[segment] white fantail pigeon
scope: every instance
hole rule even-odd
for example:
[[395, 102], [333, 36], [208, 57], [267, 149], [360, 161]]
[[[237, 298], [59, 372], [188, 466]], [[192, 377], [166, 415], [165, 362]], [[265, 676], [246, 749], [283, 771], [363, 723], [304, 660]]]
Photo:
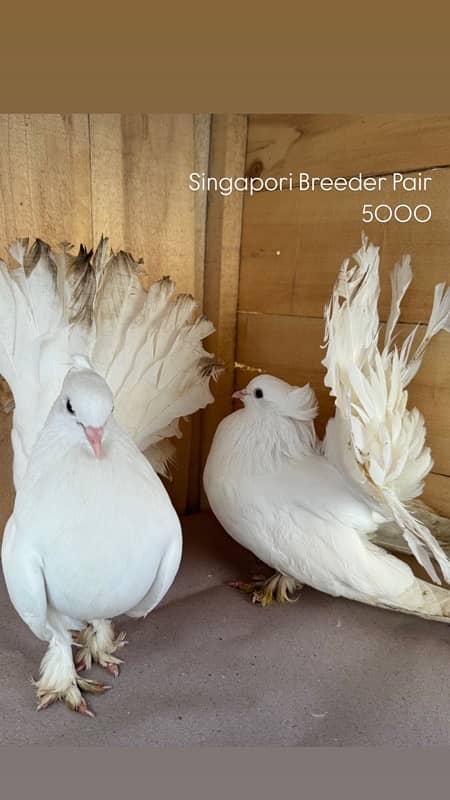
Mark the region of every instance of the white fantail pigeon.
[[326, 312], [326, 384], [335, 398], [336, 414], [328, 423], [324, 442], [317, 441], [314, 424], [318, 404], [310, 385], [298, 388], [265, 374], [252, 379], [244, 391], [237, 392], [245, 407], [229, 415], [218, 426], [204, 472], [204, 485], [211, 508], [229, 534], [277, 572], [271, 579], [251, 585], [237, 582], [238, 587], [253, 591], [253, 600], [266, 604], [274, 599], [290, 600], [302, 583], [329, 594], [439, 620], [450, 622], [450, 591], [415, 577], [408, 565], [373, 542], [378, 531], [387, 525], [392, 539], [395, 530], [434, 582], [440, 584], [438, 566], [445, 580], [450, 583], [450, 560], [425, 524], [433, 515], [410, 501], [419, 496], [432, 465], [431, 452], [425, 444], [425, 422], [418, 409], [407, 409], [407, 386], [419, 369], [427, 343], [440, 330], [450, 331], [450, 289], [436, 285], [431, 317], [421, 342], [413, 349], [418, 325], [399, 347], [394, 342], [394, 331], [400, 314], [400, 304], [412, 278], [409, 258], [403, 258], [392, 273], [392, 306], [381, 349], [378, 344], [380, 329], [377, 307], [379, 292], [379, 250], [364, 239], [353, 266], [348, 259], [343, 264]]
[[[78, 673], [95, 661], [116, 676], [120, 659], [114, 654], [124, 643], [123, 635], [116, 637], [110, 620], [120, 614], [143, 618], [162, 600], [176, 576], [181, 556], [181, 524], [156, 470], [164, 473], [171, 451], [167, 438], [178, 434], [178, 420], [213, 401], [208, 384], [218, 365], [202, 347], [202, 339], [212, 331], [212, 324], [202, 317], [192, 320], [196, 304], [189, 295], [174, 296], [174, 284], [166, 277], [144, 290], [139, 278], [140, 266], [127, 252], [113, 253], [103, 237], [94, 254], [82, 247], [75, 257], [66, 246], [56, 253], [38, 239], [29, 250], [27, 239], [15, 243], [10, 251], [17, 264], [13, 270], [0, 263], [0, 371], [11, 388], [15, 403], [12, 434], [16, 503], [3, 538], [2, 563], [9, 596], [18, 613], [37, 637], [49, 643], [36, 684], [40, 708], [60, 698], [72, 709], [91, 715], [81, 691], [102, 692], [105, 685], [80, 678]], [[72, 653], [72, 638], [77, 646], [75, 665]]]

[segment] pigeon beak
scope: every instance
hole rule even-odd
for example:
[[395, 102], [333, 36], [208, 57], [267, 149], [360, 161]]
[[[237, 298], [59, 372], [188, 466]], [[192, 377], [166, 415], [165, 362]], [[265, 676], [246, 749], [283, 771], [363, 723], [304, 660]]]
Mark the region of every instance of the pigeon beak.
[[96, 458], [100, 458], [101, 454], [102, 446], [102, 440], [104, 432], [104, 427], [95, 427], [89, 426], [85, 428], [85, 433], [88, 440], [94, 452]]
[[233, 399], [237, 399], [241, 401], [246, 397], [248, 393], [244, 390], [240, 390], [233, 393], [232, 396]]

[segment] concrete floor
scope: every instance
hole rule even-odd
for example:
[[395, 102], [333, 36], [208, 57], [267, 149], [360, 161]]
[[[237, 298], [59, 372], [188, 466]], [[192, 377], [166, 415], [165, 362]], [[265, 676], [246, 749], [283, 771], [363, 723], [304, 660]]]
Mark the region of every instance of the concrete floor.
[[[0, 743], [51, 745], [279, 745], [314, 746], [371, 745], [447, 745], [450, 741], [450, 696], [448, 688], [450, 630], [444, 625], [336, 599], [305, 588], [297, 604], [262, 609], [251, 604], [245, 596], [224, 584], [234, 577], [254, 574], [255, 560], [227, 537], [209, 514], [185, 518], [185, 553], [179, 577], [163, 604], [144, 621], [120, 620], [129, 640], [121, 674], [108, 694], [88, 700], [97, 714], [95, 721], [69, 712], [61, 703], [37, 714], [30, 678], [35, 675], [45, 646], [35, 639], [10, 606], [3, 583], [0, 588], [1, 617]], [[96, 667], [91, 674], [103, 678], [105, 674]]]

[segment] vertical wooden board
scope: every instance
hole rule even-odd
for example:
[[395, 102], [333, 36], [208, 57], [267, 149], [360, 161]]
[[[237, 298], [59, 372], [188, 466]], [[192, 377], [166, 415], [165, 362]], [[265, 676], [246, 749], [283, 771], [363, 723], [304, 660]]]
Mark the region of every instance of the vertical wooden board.
[[[204, 312], [214, 323], [216, 331], [208, 340], [209, 347], [225, 365], [225, 370], [213, 390], [216, 402], [202, 412], [201, 432], [202, 464], [205, 463], [217, 424], [232, 408], [231, 396], [234, 382], [234, 367], [236, 332], [236, 318], [238, 291], [242, 212], [242, 193], [233, 193], [225, 198], [214, 192], [210, 192], [208, 198], [206, 252], [205, 269], [205, 295]], [[245, 115], [214, 115], [212, 121], [209, 175], [215, 177], [241, 175], [244, 167], [246, 144], [247, 122]]]
[[[196, 192], [194, 196], [195, 242], [195, 267], [194, 296], [203, 309], [204, 293], [205, 255], [206, 237], [207, 192]], [[211, 114], [194, 114], [194, 157], [195, 171], [207, 173], [209, 160], [211, 125]]]
[[[206, 233], [207, 193], [197, 192], [195, 196], [195, 290], [194, 294], [202, 310], [204, 306], [204, 285], [205, 263]], [[200, 506], [201, 442], [201, 411], [192, 417], [189, 423], [191, 446], [187, 479], [188, 481], [185, 511], [198, 511]], [[196, 171], [207, 173], [209, 160], [211, 124], [211, 115], [205, 114], [195, 114], [194, 118], [195, 134], [194, 138]]]
[[95, 240], [103, 233], [111, 238], [112, 247], [128, 249], [137, 257], [143, 257], [146, 268], [155, 279], [167, 273], [177, 282], [177, 291], [195, 293], [199, 279], [196, 273], [196, 250], [199, 246], [196, 234], [196, 194], [189, 189], [189, 174], [204, 167], [207, 150], [207, 139], [204, 128], [192, 114], [169, 115], [133, 114], [91, 114], [90, 119], [93, 221]]
[[40, 115], [24, 114], [1, 114], [0, 119], [0, 245], [4, 248], [17, 237], [41, 237], [54, 245], [64, 240], [69, 240], [77, 244], [91, 239], [91, 216], [88, 118], [86, 114], [44, 114]]
[[[76, 244], [91, 241], [90, 167], [88, 118], [86, 114], [61, 115], [57, 114], [1, 114], [0, 119], [0, 243], [1, 255], [5, 257], [7, 246], [18, 237], [40, 237], [55, 245], [64, 240], [69, 240]], [[1, 413], [0, 418], [0, 519], [1, 530], [12, 508], [14, 495], [12, 477], [12, 453], [10, 441], [11, 415]]]
[[344, 114], [262, 114], [249, 116], [248, 147], [246, 169], [248, 175], [281, 177], [293, 172], [294, 176], [300, 171], [306, 171], [319, 176], [349, 176], [361, 171], [365, 175], [383, 174], [395, 171], [411, 171], [437, 166], [450, 165], [450, 115], [399, 114], [395, 115], [373, 114], [369, 116]]
[[[427, 434], [427, 441], [431, 448], [434, 462], [433, 471], [440, 474], [450, 476], [450, 415], [448, 410], [450, 406], [450, 335], [442, 331], [432, 341], [427, 349], [420, 371], [410, 384], [409, 391], [409, 406], [418, 408], [425, 418]], [[401, 325], [402, 331], [399, 337], [400, 342], [411, 328], [407, 325]]]
[[[135, 257], [142, 257], [152, 280], [168, 274], [175, 280], [178, 292], [189, 292], [195, 296], [201, 309], [203, 290], [204, 236], [206, 201], [188, 188], [190, 172], [206, 170], [209, 139], [209, 115], [95, 114], [91, 114], [90, 119], [93, 223], [95, 240], [103, 233], [110, 237], [113, 248], [123, 248], [131, 251]], [[184, 511], [186, 507], [189, 482], [189, 464], [198, 457], [199, 437], [192, 437], [192, 424], [183, 424], [183, 438], [176, 442], [177, 462], [169, 489], [177, 510]]]
[[450, 518], [450, 477], [431, 473], [426, 480], [425, 488], [422, 499], [432, 508], [442, 515]]
[[299, 199], [297, 193], [283, 192], [275, 194], [263, 192], [252, 196], [246, 193], [243, 210], [240, 273], [238, 307], [240, 311], [280, 314], [293, 314], [293, 292], [299, 263], [299, 216], [298, 207]]
[[[381, 318], [386, 320], [390, 301], [390, 271], [402, 254], [409, 253], [412, 257], [414, 281], [402, 305], [402, 318], [409, 322], [425, 321], [431, 309], [434, 284], [440, 281], [450, 282], [450, 227], [448, 223], [450, 203], [450, 169], [432, 171], [432, 184], [420, 198], [418, 192], [392, 191], [390, 184], [381, 192], [299, 192], [264, 193], [246, 198], [244, 208], [239, 300], [239, 310], [321, 317], [342, 262], [359, 248], [363, 229], [374, 243], [381, 246], [381, 287], [380, 310]], [[393, 221], [385, 223], [362, 223], [362, 209], [365, 202], [394, 204], [401, 203], [428, 203], [432, 210], [432, 219], [426, 223], [411, 222], [403, 224]]]

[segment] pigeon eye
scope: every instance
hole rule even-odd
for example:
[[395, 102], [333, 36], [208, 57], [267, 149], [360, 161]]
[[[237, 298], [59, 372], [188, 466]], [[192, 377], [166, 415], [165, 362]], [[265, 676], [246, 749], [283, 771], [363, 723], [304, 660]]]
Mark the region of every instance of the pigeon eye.
[[254, 392], [254, 396], [259, 399], [263, 398], [263, 392], [260, 388], [256, 388]]
[[67, 411], [71, 414], [74, 415], [75, 413], [73, 408], [71, 404], [69, 399], [67, 399], [66, 406]]

